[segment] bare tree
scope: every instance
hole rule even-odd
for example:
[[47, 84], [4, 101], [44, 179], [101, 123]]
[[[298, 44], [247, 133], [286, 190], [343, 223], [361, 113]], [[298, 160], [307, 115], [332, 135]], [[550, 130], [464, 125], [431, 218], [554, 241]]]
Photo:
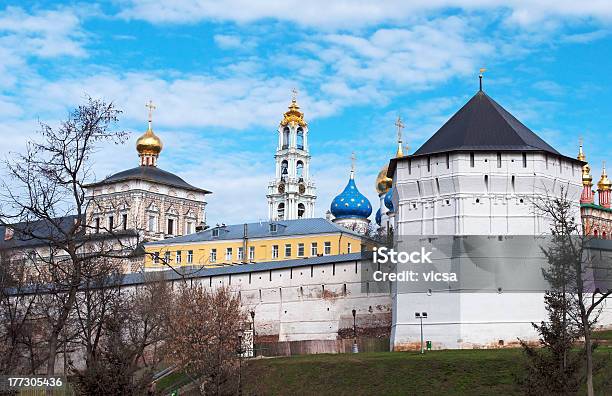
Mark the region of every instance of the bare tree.
[[1, 252], [0, 257], [0, 373], [27, 374], [34, 373], [44, 361], [40, 354], [41, 334], [41, 321], [37, 320], [38, 316], [36, 301], [38, 285], [28, 279], [23, 259], [15, 256], [9, 252]]
[[[595, 284], [594, 273], [603, 270], [610, 270], [610, 261], [599, 263], [599, 268], [594, 264], [592, 252], [589, 248], [591, 240], [590, 236], [584, 234], [583, 229], [576, 219], [576, 213], [573, 202], [568, 199], [566, 190], [562, 190], [558, 197], [551, 197], [535, 203], [536, 208], [545, 216], [551, 220], [552, 243], [543, 249], [551, 268], [543, 274], [556, 291], [560, 294], [564, 302], [560, 305], [563, 328], [570, 329], [574, 324], [579, 329], [579, 333], [584, 339], [584, 350], [586, 370], [586, 383], [588, 395], [594, 396], [593, 379], [593, 352], [592, 331], [594, 326], [597, 322], [605, 301], [612, 293], [609, 285], [603, 290]], [[567, 368], [567, 353], [562, 361]], [[562, 334], [571, 334], [570, 330]]]
[[242, 325], [246, 320], [246, 316], [241, 307], [239, 299], [226, 287], [220, 288], [213, 292], [208, 291], [200, 285], [189, 287], [184, 285], [178, 292], [174, 300], [174, 306], [182, 308], [171, 311], [169, 318], [169, 335], [166, 345], [169, 359], [178, 365], [178, 367], [199, 381], [201, 391], [206, 394], [224, 395], [236, 394], [236, 382], [238, 366], [239, 335]]
[[[71, 372], [74, 376], [76, 389], [82, 394], [142, 394], [151, 380], [154, 369], [160, 362], [163, 356], [163, 341], [166, 336], [166, 317], [171, 299], [170, 285], [162, 278], [152, 278], [144, 284], [129, 290], [114, 288], [98, 288], [88, 291], [88, 302], [83, 306], [79, 317], [81, 341], [87, 352], [84, 368], [73, 366]], [[81, 338], [86, 334], [90, 338]]]
[[15, 231], [23, 239], [35, 240], [48, 248], [46, 252], [37, 252], [36, 263], [37, 283], [48, 285], [47, 290], [38, 296], [38, 302], [46, 307], [46, 371], [49, 376], [54, 375], [56, 359], [60, 345], [75, 306], [79, 289], [89, 275], [97, 271], [84, 269], [88, 265], [94, 266], [99, 262], [97, 258], [112, 254], [118, 255], [116, 243], [104, 242], [88, 236], [86, 214], [91, 201], [86, 195], [85, 186], [92, 176], [92, 155], [100, 143], [107, 142], [120, 143], [125, 140], [125, 132], [112, 130], [112, 126], [117, 120], [119, 112], [113, 104], [89, 98], [86, 104], [79, 107], [57, 128], [41, 123], [39, 140], [28, 144], [26, 153], [17, 155], [5, 163], [9, 179], [3, 179], [0, 197], [0, 224], [18, 227]]

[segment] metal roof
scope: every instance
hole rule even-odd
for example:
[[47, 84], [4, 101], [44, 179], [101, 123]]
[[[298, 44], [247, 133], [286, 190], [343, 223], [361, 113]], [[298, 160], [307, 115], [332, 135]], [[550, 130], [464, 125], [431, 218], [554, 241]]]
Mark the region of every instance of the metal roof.
[[[246, 224], [246, 237], [251, 238], [280, 237], [302, 235], [307, 235], [329, 233], [336, 233], [340, 232], [360, 237], [365, 237], [362, 235], [323, 218], [311, 218], [305, 219], [258, 222]], [[146, 246], [153, 246], [197, 242], [221, 240], [234, 240], [244, 238], [245, 224], [234, 224], [230, 225], [220, 226], [201, 231], [191, 234], [147, 243]], [[276, 231], [271, 231], [271, 225], [276, 225]], [[218, 236], [213, 236], [213, 230], [218, 230]]]
[[421, 156], [458, 151], [499, 151], [544, 152], [583, 164], [578, 160], [561, 154], [522, 123], [483, 91], [479, 91], [412, 155], [391, 159], [387, 176], [393, 177], [397, 162], [410, 158]]
[[[70, 215], [47, 220], [38, 220], [7, 225], [0, 225], [0, 250], [31, 247], [49, 244], [51, 240], [61, 240], [63, 232], [68, 232], [74, 225], [77, 219], [77, 215]], [[12, 229], [13, 235], [7, 240], [7, 228]]]
[[183, 276], [186, 278], [196, 278], [212, 276], [232, 275], [253, 272], [257, 272], [306, 266], [355, 261], [366, 259], [371, 256], [371, 252], [358, 252], [347, 254], [321, 256], [299, 259], [252, 263], [235, 265], [229, 265], [217, 267], [181, 267], [174, 270], [170, 269], [161, 271], [156, 271], [126, 274], [123, 278], [123, 285], [133, 284], [142, 283], [149, 277], [154, 277], [159, 276], [166, 280], [180, 280]]
[[119, 172], [110, 176], [99, 182], [93, 183], [87, 186], [91, 187], [130, 180], [144, 180], [193, 191], [200, 192], [207, 194], [211, 193], [210, 191], [193, 186], [188, 183], [178, 176], [174, 174], [153, 166], [139, 166], [134, 168]]

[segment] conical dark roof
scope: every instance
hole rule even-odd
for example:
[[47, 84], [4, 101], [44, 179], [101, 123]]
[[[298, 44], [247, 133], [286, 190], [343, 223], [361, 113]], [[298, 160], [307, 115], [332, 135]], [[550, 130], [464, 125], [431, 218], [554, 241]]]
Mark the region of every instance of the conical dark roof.
[[455, 114], [426, 142], [414, 153], [415, 156], [432, 154], [451, 151], [539, 151], [560, 155], [557, 151], [534, 133], [483, 91], [479, 91]]

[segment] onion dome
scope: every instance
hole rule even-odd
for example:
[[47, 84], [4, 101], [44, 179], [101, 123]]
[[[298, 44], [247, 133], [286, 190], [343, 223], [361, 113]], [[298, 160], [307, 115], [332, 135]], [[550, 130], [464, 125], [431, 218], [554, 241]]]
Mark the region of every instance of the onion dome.
[[386, 194], [384, 198], [384, 202], [385, 206], [389, 209], [389, 211], [393, 212], [394, 210], [392, 199], [393, 193], [393, 188], [391, 188]]
[[391, 188], [392, 184], [392, 179], [387, 177], [388, 165], [385, 165], [381, 170], [378, 175], [376, 179], [376, 190], [379, 195], [379, 196], [385, 194]]
[[602, 174], [600, 179], [597, 185], [599, 191], [607, 191], [611, 189], [612, 187], [612, 183], [608, 177], [606, 171], [605, 166], [605, 162], [603, 165]]
[[375, 217], [376, 224], [380, 226], [382, 221], [382, 215], [380, 207], [376, 212]]
[[140, 156], [147, 155], [159, 155], [163, 147], [161, 140], [157, 135], [155, 135], [151, 127], [151, 123], [149, 127], [145, 133], [137, 139], [136, 146], [138, 152]]
[[306, 128], [307, 124], [304, 119], [304, 113], [300, 109], [295, 96], [295, 91], [291, 103], [288, 108], [288, 111], [284, 113], [282, 121], [279, 123], [283, 126], [286, 126], [291, 123], [299, 124], [298, 125]]
[[354, 172], [351, 170], [351, 175], [348, 183], [343, 191], [333, 199], [330, 209], [335, 218], [368, 218], [372, 212], [372, 208], [368, 199], [362, 194], [358, 190], [354, 180]]
[[[590, 173], [591, 169], [589, 164], [587, 162], [582, 168], [582, 180], [583, 186], [592, 186], [592, 177]], [[579, 147], [579, 152], [577, 158], [577, 159], [581, 161], [586, 162], [586, 157], [583, 150], [582, 140]]]

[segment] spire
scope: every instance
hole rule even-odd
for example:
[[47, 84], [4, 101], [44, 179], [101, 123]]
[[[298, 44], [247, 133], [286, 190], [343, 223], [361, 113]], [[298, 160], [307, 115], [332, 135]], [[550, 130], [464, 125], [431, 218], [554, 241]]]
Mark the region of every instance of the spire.
[[355, 160], [356, 162], [355, 152], [352, 152], [351, 159], [351, 166], [350, 179], [354, 179], [355, 167]]
[[578, 160], [582, 161], [586, 161], [586, 157], [583, 151], [583, 139], [581, 136], [579, 139], [579, 152], [577, 158]]
[[482, 92], [483, 90], [483, 74], [486, 70], [486, 68], [480, 68], [479, 73], [479, 91]]
[[396, 119], [395, 125], [397, 128], [397, 139], [398, 147], [396, 155], [397, 158], [402, 157], [403, 157], [402, 140], [402, 130], [404, 127], [404, 125], [402, 121], [400, 116], [398, 116], [397, 121]]
[[152, 101], [153, 100], [149, 100], [149, 102], [144, 106], [148, 108], [148, 130], [151, 131], [152, 131], [152, 114], [156, 107]]

